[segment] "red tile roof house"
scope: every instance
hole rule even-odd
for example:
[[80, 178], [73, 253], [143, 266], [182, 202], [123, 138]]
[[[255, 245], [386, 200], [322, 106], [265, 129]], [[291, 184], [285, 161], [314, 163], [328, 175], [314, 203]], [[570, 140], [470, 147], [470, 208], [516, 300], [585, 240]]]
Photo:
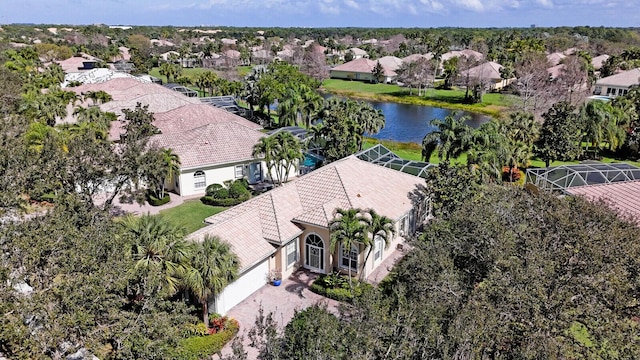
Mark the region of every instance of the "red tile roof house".
[[[217, 236], [231, 245], [241, 262], [240, 277], [226, 288], [216, 299], [212, 299], [211, 311], [223, 314], [266, 284], [270, 270], [280, 270], [285, 278], [301, 267], [317, 273], [329, 273], [335, 270], [345, 271], [350, 266], [354, 275], [363, 270], [366, 277], [390, 255], [395, 247], [403, 242], [403, 236], [413, 232], [417, 221], [412, 203], [408, 196], [424, 180], [418, 177], [370, 163], [351, 156], [330, 164], [241, 204], [206, 219], [207, 226], [189, 235], [189, 239], [200, 242], [207, 235]], [[382, 239], [377, 238], [372, 254], [363, 265], [368, 250], [360, 244], [346, 251], [339, 246], [331, 252], [329, 224], [338, 208], [346, 209], [351, 208], [373, 209], [395, 221], [396, 234], [389, 248], [385, 248]]]
[[[364, 58], [360, 58], [337, 66], [330, 70], [330, 77], [342, 79], [366, 81], [372, 82], [373, 78], [372, 71], [376, 65], [377, 61]], [[383, 82], [388, 83], [393, 81], [398, 74], [381, 63], [384, 70], [384, 77]]]
[[461, 78], [466, 78], [468, 72], [468, 77], [480, 81], [485, 84], [486, 89], [489, 91], [497, 91], [507, 86], [517, 79], [513, 78], [509, 79], [503, 79], [500, 73], [501, 65], [495, 62], [487, 62], [472, 68], [461, 74]]

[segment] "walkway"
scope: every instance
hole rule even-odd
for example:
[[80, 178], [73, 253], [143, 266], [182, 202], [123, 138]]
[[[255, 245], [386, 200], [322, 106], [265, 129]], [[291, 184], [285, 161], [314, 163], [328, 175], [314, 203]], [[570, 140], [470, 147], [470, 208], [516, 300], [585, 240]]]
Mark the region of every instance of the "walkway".
[[[198, 195], [182, 197], [177, 194], [169, 192], [170, 200], [168, 203], [160, 206], [152, 206], [146, 202], [142, 205], [135, 203], [129, 204], [120, 202], [118, 197], [115, 198], [113, 202], [112, 212], [117, 215], [123, 215], [129, 213], [136, 215], [148, 214], [153, 215], [159, 214], [159, 211], [179, 206], [188, 200], [195, 199], [199, 199], [203, 195]], [[98, 195], [94, 201], [98, 204], [104, 203], [104, 195]]]
[[[237, 319], [241, 328], [240, 334], [243, 338], [244, 351], [248, 353], [248, 359], [256, 359], [258, 354], [256, 349], [250, 346], [250, 341], [247, 335], [248, 330], [253, 327], [261, 305], [265, 315], [271, 312], [275, 321], [282, 329], [292, 319], [295, 310], [301, 310], [317, 303], [323, 303], [327, 305], [328, 310], [336, 314], [338, 313], [339, 302], [319, 295], [312, 292], [308, 289], [312, 282], [318, 275], [301, 268], [288, 279], [283, 279], [281, 286], [277, 287], [268, 284], [228, 311], [227, 316]], [[395, 249], [372, 273], [367, 280], [376, 286], [390, 272], [397, 260], [404, 256], [405, 251]], [[231, 341], [222, 351], [223, 356], [231, 353]]]

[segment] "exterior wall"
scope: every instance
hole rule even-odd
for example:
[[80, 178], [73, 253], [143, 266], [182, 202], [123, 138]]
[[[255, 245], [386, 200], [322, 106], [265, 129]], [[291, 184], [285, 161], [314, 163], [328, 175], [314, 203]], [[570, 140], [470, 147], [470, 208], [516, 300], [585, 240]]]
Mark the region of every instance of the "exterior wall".
[[320, 227], [304, 224], [304, 232], [299, 236], [300, 260], [301, 266], [305, 266], [305, 243], [306, 237], [310, 234], [315, 234], [321, 237], [323, 241], [324, 245], [324, 270], [320, 273], [329, 273], [333, 270], [332, 255], [330, 252], [330, 234], [328, 229]]
[[[283, 279], [287, 278], [293, 274], [297, 269], [301, 267], [303, 263], [302, 261], [300, 247], [301, 242], [299, 237], [298, 237], [285, 244], [279, 248], [275, 256], [270, 263], [271, 269], [278, 269], [281, 271]], [[287, 246], [292, 243], [297, 244], [297, 261], [288, 267], [287, 260]]]
[[330, 77], [333, 78], [346, 79], [353, 80], [368, 81], [372, 81], [372, 73], [354, 72], [348, 71], [330, 70]]
[[237, 280], [227, 286], [211, 305], [210, 302], [210, 312], [216, 312], [224, 316], [231, 308], [244, 300], [267, 283], [267, 277], [269, 270], [269, 260], [264, 260], [256, 266], [242, 274]]
[[[629, 87], [620, 86], [606, 85], [596, 85], [596, 91], [593, 92], [597, 94], [598, 95], [602, 95], [607, 96], [613, 98], [619, 96], [625, 95], [629, 92]], [[600, 92], [598, 94], [597, 91], [598, 88], [600, 88]]]
[[[217, 183], [221, 185], [224, 181], [237, 179], [235, 172], [236, 165], [241, 165], [245, 167], [244, 173], [246, 178], [248, 166], [252, 161], [248, 161], [244, 162], [240, 162], [231, 164], [227, 164], [217, 167], [213, 167], [189, 170], [181, 172], [176, 190], [181, 196], [204, 195], [207, 186]], [[204, 187], [196, 189], [194, 185], [194, 174], [198, 171], [204, 171], [206, 183]]]

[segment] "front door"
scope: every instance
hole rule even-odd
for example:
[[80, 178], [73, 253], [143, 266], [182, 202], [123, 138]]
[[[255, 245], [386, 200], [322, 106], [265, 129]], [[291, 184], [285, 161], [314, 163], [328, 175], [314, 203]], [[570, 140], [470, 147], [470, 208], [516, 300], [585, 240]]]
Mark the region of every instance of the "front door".
[[324, 248], [322, 239], [317, 235], [311, 234], [306, 237], [305, 243], [305, 267], [315, 272], [324, 273]]

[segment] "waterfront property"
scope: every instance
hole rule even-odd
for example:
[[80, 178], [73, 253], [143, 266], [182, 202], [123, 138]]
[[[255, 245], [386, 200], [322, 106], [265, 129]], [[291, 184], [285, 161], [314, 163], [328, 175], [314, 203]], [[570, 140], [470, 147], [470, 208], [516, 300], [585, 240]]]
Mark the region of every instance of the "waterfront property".
[[[188, 236], [192, 241], [200, 241], [207, 235], [217, 236], [229, 243], [241, 260], [240, 278], [226, 288], [211, 304], [210, 310], [223, 314], [267, 283], [270, 270], [281, 270], [283, 277], [287, 277], [300, 267], [319, 273], [350, 270], [352, 274], [368, 276], [391, 254], [391, 249], [403, 243], [404, 237], [410, 235], [419, 221], [414, 213], [414, 205], [408, 196], [424, 179], [362, 160], [354, 155], [330, 164], [232, 208], [204, 220], [209, 225]], [[350, 208], [373, 209], [378, 213], [393, 220], [396, 234], [390, 242], [390, 248], [384, 246], [384, 241], [377, 237], [370, 257], [365, 259], [369, 249], [358, 243], [350, 249], [345, 249], [340, 245], [332, 250], [329, 226], [336, 210]]]
[[[365, 81], [372, 82], [378, 82], [378, 79], [374, 79], [373, 70], [379, 62], [365, 58], [359, 58], [337, 66], [330, 70], [330, 78]], [[383, 77], [381, 82], [388, 83], [394, 81], [397, 75], [396, 72], [381, 63], [383, 70]]]

